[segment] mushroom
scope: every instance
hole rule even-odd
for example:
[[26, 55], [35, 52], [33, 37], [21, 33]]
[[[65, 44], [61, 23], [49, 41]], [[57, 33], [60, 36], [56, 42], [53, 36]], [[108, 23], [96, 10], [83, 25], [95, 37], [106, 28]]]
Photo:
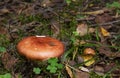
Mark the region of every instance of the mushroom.
[[83, 54], [84, 55], [81, 55], [85, 63], [84, 64], [85, 66], [89, 66], [93, 64], [95, 61], [95, 57], [94, 59], [95, 54], [96, 54], [94, 49], [90, 48], [85, 48]]
[[63, 43], [58, 40], [54, 38], [43, 36], [30, 36], [25, 38], [24, 38], [18, 43], [17, 48], [18, 52], [23, 55], [29, 59], [34, 60], [39, 60], [41, 61], [46, 60], [50, 58], [59, 57], [64, 53], [64, 47]]
[[96, 54], [94, 50], [95, 49], [89, 48], [85, 48], [83, 54], [86, 55], [95, 55]]

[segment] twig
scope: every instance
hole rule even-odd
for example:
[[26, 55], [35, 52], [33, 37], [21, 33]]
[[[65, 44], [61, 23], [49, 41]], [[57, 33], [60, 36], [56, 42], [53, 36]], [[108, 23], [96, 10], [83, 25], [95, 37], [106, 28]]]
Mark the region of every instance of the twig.
[[65, 65], [78, 72], [82, 72], [81, 71], [67, 64], [65, 64]]
[[120, 20], [118, 20], [114, 21], [105, 23], [95, 24], [89, 25], [92, 26], [96, 26], [97, 25], [101, 26], [102, 25], [106, 25], [115, 23], [120, 22]]

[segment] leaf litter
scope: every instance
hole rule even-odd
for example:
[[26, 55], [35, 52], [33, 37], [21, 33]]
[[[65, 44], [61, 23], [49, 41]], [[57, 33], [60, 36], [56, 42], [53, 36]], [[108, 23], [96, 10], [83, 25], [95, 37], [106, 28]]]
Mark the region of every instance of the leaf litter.
[[[120, 56], [120, 52], [119, 45], [120, 47], [119, 40], [120, 29], [119, 24], [120, 26], [119, 19], [119, 14], [116, 18], [115, 16], [112, 9], [100, 9], [102, 8], [96, 9], [97, 8], [101, 6], [96, 7], [90, 7], [93, 9], [91, 12], [89, 6], [85, 8], [84, 8], [83, 12], [78, 12], [81, 10], [76, 8], [79, 8], [77, 7], [73, 8], [75, 9], [69, 9], [71, 5], [67, 5], [63, 0], [38, 0], [34, 1], [30, 0], [30, 1], [26, 0], [22, 1], [12, 0], [8, 0], [4, 1], [0, 2], [0, 34], [8, 35], [7, 36], [7, 38], [10, 39], [11, 43], [9, 44], [13, 44], [16, 45], [16, 41], [20, 40], [19, 36], [21, 37], [38, 34], [46, 35], [46, 32], [47, 32], [51, 31], [51, 33], [47, 33], [47, 35], [51, 35], [53, 37], [58, 38], [60, 35], [62, 33], [60, 32], [66, 28], [61, 26], [64, 24], [70, 25], [68, 24], [73, 21], [72, 15], [81, 14], [87, 16], [83, 18], [75, 18], [74, 20], [79, 22], [76, 25], [76, 29], [75, 31], [79, 34], [80, 38], [74, 37], [77, 38], [76, 43], [71, 46], [79, 46], [79, 48], [76, 52], [74, 56], [74, 60], [70, 58], [71, 57], [65, 59], [70, 61], [65, 62], [65, 65], [64, 71], [66, 71], [67, 72], [63, 74], [71, 78], [72, 78], [75, 74], [76, 78], [82, 77], [80, 78], [89, 78], [90, 74], [87, 72], [80, 69], [79, 68], [81, 65], [87, 69], [85, 70], [91, 71], [89, 72], [93, 71], [100, 75], [104, 75], [109, 72], [111, 72], [111, 76], [114, 77], [120, 77], [119, 75], [120, 73], [119, 68], [114, 61], [119, 61]], [[17, 78], [19, 73], [20, 74], [25, 78], [29, 78], [30, 76], [28, 75], [33, 74], [30, 69], [30, 67], [34, 67], [34, 64], [29, 63], [28, 60], [24, 60], [28, 62], [26, 64], [26, 62], [21, 65], [22, 66], [26, 66], [23, 68], [19, 66], [17, 69], [21, 69], [19, 71], [13, 70], [17, 63], [17, 62], [20, 58], [17, 57], [16, 50], [8, 52], [7, 52], [2, 55], [1, 60], [3, 65], [2, 67], [8, 70], [12, 70], [13, 75]], [[79, 55], [82, 50], [80, 49], [82, 48], [91, 47], [89, 46], [83, 46], [85, 45], [92, 44], [94, 43], [99, 46], [92, 46], [92, 48], [95, 48], [97, 52], [97, 55], [94, 55], [99, 58], [98, 62], [95, 58], [95, 63], [87, 67], [83, 65], [84, 61], [83, 58]], [[32, 78], [43, 78], [45, 74], [47, 76], [52, 76], [54, 77], [56, 75], [50, 75], [50, 73], [42, 71], [42, 75], [33, 75], [34, 77]], [[84, 39], [84, 36], [89, 36], [89, 34], [92, 34], [92, 40]], [[71, 45], [67, 46], [64, 47], [66, 47], [66, 51], [70, 49], [68, 49]], [[96, 35], [99, 37], [98, 41], [95, 39]], [[97, 32], [96, 27], [97, 27], [101, 30], [98, 30], [98, 34], [95, 32]], [[45, 31], [45, 25], [49, 29], [47, 30]], [[64, 12], [63, 17], [60, 13]], [[42, 23], [43, 19], [45, 22], [47, 19], [47, 22]], [[70, 37], [65, 36], [67, 37], [64, 39], [69, 39]], [[37, 17], [41, 16], [38, 18], [33, 17], [37, 15]], [[73, 67], [79, 64], [78, 67]], [[27, 68], [26, 65], [30, 65]], [[66, 27], [67, 28], [66, 30], [70, 29]], [[44, 30], [45, 32], [41, 32]], [[70, 33], [73, 31], [69, 31]], [[72, 2], [76, 2], [76, 0], [75, 1]], [[30, 70], [29, 72], [27, 71]], [[69, 15], [70, 12], [70, 16]]]

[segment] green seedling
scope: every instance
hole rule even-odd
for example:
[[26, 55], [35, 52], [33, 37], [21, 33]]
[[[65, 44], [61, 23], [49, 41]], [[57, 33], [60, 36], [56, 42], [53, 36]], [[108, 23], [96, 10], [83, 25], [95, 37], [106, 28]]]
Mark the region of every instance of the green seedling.
[[11, 74], [9, 73], [7, 73], [3, 75], [0, 75], [0, 78], [12, 78]]
[[6, 52], [6, 48], [5, 47], [1, 47], [0, 45], [0, 52]]
[[72, 1], [73, 0], [71, 0], [65, 0], [65, 1], [69, 6]]
[[106, 6], [109, 8], [115, 8], [120, 9], [120, 3], [115, 1], [114, 2], [110, 4], [111, 3], [107, 3]]
[[63, 68], [63, 65], [58, 63], [58, 59], [56, 58], [52, 58], [48, 60], [48, 64], [50, 65], [47, 66], [47, 70], [51, 71], [49, 72], [52, 73], [56, 73], [58, 70]]
[[114, 2], [110, 4], [111, 3], [107, 3], [106, 6], [106, 7], [110, 8], [114, 8], [116, 12], [120, 14], [120, 9], [119, 11], [120, 7], [120, 3], [115, 1]]
[[41, 69], [37, 67], [38, 68], [33, 68], [33, 72], [36, 74], [40, 74], [41, 70]]

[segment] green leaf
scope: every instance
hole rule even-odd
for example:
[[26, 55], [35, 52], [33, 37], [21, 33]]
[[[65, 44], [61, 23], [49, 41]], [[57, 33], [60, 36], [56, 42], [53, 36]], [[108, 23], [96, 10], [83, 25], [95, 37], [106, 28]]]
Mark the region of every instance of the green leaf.
[[0, 75], [0, 78], [4, 78], [4, 75]]
[[12, 78], [11, 74], [9, 73], [4, 73], [6, 74], [0, 75], [0, 78]]
[[40, 74], [41, 70], [40, 68], [33, 68], [33, 72], [36, 74]]
[[75, 31], [73, 31], [73, 35], [75, 36], [79, 36], [79, 33]]
[[58, 58], [52, 58], [48, 60], [49, 65], [48, 65], [46, 69], [50, 71], [50, 73], [56, 73], [57, 71], [57, 69], [62, 69], [63, 67], [63, 65], [58, 63]]
[[49, 65], [47, 68], [48, 71], [49, 69], [50, 73], [56, 73], [57, 69], [55, 66], [53, 66]]
[[65, 0], [68, 5], [73, 1], [70, 0]]
[[58, 69], [62, 69], [63, 67], [63, 65], [61, 64], [57, 64]]
[[12, 78], [12, 77], [10, 73], [6, 73], [5, 75], [4, 73], [4, 78]]
[[59, 64], [56, 62], [51, 63], [53, 64], [49, 64], [52, 66], [57, 66]]
[[47, 66], [47, 70], [49, 70], [53, 68], [53, 66], [49, 65]]
[[53, 63], [57, 63], [58, 61], [58, 59], [56, 58], [50, 58], [48, 61], [48, 63], [53, 64]]
[[116, 8], [120, 8], [120, 3], [118, 2], [113, 2], [112, 7]]
[[56, 73], [57, 69], [55, 66], [54, 69], [52, 69], [51, 68], [50, 73]]
[[120, 7], [120, 3], [119, 2], [115, 2], [115, 1], [111, 4], [107, 3], [106, 6], [109, 8], [115, 8], [119, 9]]
[[6, 48], [4, 47], [0, 47], [0, 52], [6, 52]]

